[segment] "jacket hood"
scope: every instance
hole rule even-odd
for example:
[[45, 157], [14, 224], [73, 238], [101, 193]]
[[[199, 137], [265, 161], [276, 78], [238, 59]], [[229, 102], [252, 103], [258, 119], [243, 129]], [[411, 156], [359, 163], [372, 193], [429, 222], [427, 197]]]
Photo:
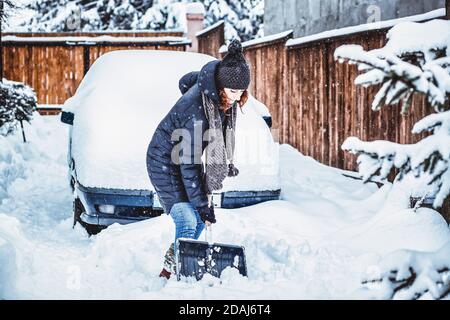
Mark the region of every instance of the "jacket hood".
[[182, 94], [186, 93], [190, 88], [197, 84], [200, 91], [204, 93], [211, 99], [218, 104], [220, 99], [218, 90], [216, 86], [216, 81], [215, 77], [218, 65], [220, 64], [220, 60], [214, 60], [209, 62], [202, 67], [200, 71], [196, 71], [188, 73], [181, 78], [179, 82], [179, 88]]
[[207, 63], [202, 67], [200, 71], [189, 72], [182, 77], [179, 81], [179, 89], [182, 94], [186, 93], [190, 88], [197, 84], [200, 91], [203, 92], [211, 99], [218, 104], [220, 102], [219, 93], [218, 89], [216, 85], [216, 75], [217, 69], [220, 63], [220, 60], [214, 60]]
[[200, 91], [204, 93], [211, 99], [217, 103], [219, 103], [219, 92], [216, 85], [216, 81], [215, 76], [217, 68], [220, 64], [220, 60], [209, 61], [206, 65], [204, 65], [200, 71], [199, 76], [197, 81]]

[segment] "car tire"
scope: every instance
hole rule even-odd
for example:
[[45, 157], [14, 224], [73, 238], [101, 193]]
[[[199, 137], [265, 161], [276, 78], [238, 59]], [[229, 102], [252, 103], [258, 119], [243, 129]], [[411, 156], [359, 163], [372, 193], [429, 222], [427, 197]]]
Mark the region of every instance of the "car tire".
[[90, 236], [95, 235], [99, 233], [103, 230], [106, 229], [106, 226], [95, 225], [89, 224], [83, 222], [83, 226], [89, 235]]
[[73, 214], [74, 220], [73, 227], [75, 227], [76, 223], [78, 223], [86, 230], [89, 235], [89, 236], [98, 234], [100, 232], [104, 229], [106, 228], [106, 226], [94, 225], [86, 223], [85, 222], [81, 220], [81, 215], [84, 211], [84, 207], [82, 203], [79, 198], [75, 198], [73, 202]]

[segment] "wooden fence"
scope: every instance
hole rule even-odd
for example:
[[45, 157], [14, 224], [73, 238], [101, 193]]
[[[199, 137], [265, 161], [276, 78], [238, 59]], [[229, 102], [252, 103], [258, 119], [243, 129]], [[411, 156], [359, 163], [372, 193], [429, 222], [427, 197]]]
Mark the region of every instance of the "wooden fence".
[[[348, 170], [357, 169], [355, 156], [340, 149], [343, 142], [348, 136], [355, 136], [363, 140], [388, 140], [400, 143], [415, 143], [424, 136], [410, 133], [415, 122], [433, 111], [420, 96], [413, 99], [410, 113], [400, 115], [401, 105], [384, 108], [380, 111], [372, 111], [370, 107], [378, 87], [364, 88], [353, 83], [358, 74], [357, 67], [346, 63], [342, 64], [334, 60], [334, 50], [343, 44], [360, 44], [366, 49], [381, 48], [386, 42], [386, 34], [390, 27], [385, 27], [359, 32], [344, 33], [338, 36], [314, 36], [309, 38], [286, 40], [292, 38], [292, 32], [285, 32], [255, 41], [243, 42], [244, 52], [251, 68], [251, 93], [268, 107], [273, 119], [273, 127], [277, 132], [280, 143], [289, 143], [305, 155], [310, 156], [324, 164]], [[221, 57], [227, 53], [222, 51]]]
[[[404, 144], [415, 143], [426, 135], [411, 134], [412, 126], [419, 120], [433, 111], [421, 96], [414, 96], [410, 111], [404, 115], [400, 113], [401, 105], [386, 107], [379, 111], [372, 111], [370, 107], [379, 87], [364, 88], [353, 83], [359, 73], [356, 66], [345, 63], [341, 64], [334, 60], [334, 52], [339, 46], [347, 44], [358, 44], [367, 50], [379, 48], [386, 44], [386, 35], [390, 27], [372, 28], [368, 31], [345, 33], [331, 36], [317, 35], [301, 39], [292, 39], [292, 32], [287, 32], [243, 43], [244, 52], [251, 69], [251, 84], [249, 89], [254, 96], [268, 107], [272, 117], [273, 126], [281, 143], [289, 143], [305, 155], [310, 156], [326, 165], [353, 171], [357, 169], [356, 157], [340, 148], [346, 137], [355, 136], [365, 141], [380, 140], [388, 140]], [[450, 223], [450, 197], [440, 210], [445, 219]], [[208, 53], [222, 58], [227, 53], [222, 51], [219, 55]], [[208, 44], [212, 47], [222, 47], [218, 45]]]
[[289, 134], [288, 119], [289, 116], [288, 111], [289, 100], [287, 87], [288, 83], [286, 80], [289, 70], [287, 66], [287, 52], [285, 49], [286, 40], [292, 38], [293, 32], [289, 31], [270, 38], [263, 42], [254, 41], [253, 43], [250, 41], [243, 44], [245, 54], [251, 70], [251, 81], [249, 90], [256, 98], [264, 103], [269, 109], [272, 116], [273, 129], [279, 130], [273, 134], [277, 134], [279, 139], [284, 141]]
[[[182, 37], [182, 33], [156, 32], [134, 32], [108, 33], [96, 32], [94, 33], [28, 33], [2, 34], [2, 48], [1, 59], [3, 66], [3, 76], [10, 80], [23, 82], [31, 86], [36, 92], [39, 104], [52, 105], [63, 104], [65, 100], [73, 95], [86, 72], [96, 59], [103, 54], [110, 51], [132, 49], [157, 50], [170, 50], [185, 51], [190, 42], [188, 39]], [[55, 109], [46, 109], [39, 112], [47, 114], [52, 114], [59, 111]]]
[[210, 55], [220, 59], [220, 52], [219, 54], [220, 46], [225, 43], [224, 34], [224, 22], [223, 20], [197, 33], [196, 35], [198, 42], [198, 52]]
[[388, 140], [400, 143], [414, 143], [424, 136], [411, 134], [413, 124], [432, 111], [421, 98], [415, 97], [411, 107], [411, 111], [405, 115], [400, 115], [401, 105], [384, 108], [379, 111], [372, 111], [370, 106], [379, 87], [364, 88], [353, 83], [358, 74], [357, 67], [346, 63], [341, 64], [334, 60], [334, 51], [340, 46], [346, 44], [359, 44], [367, 50], [383, 47], [385, 43], [387, 29], [356, 33], [343, 37], [329, 38], [317, 41], [287, 47], [287, 77], [285, 78], [288, 95], [287, 111], [281, 120], [279, 125], [289, 128], [281, 133], [281, 141], [289, 143], [306, 155], [310, 156], [327, 165], [350, 170], [356, 170], [356, 160], [353, 155], [340, 149], [346, 137], [355, 136], [363, 140]]

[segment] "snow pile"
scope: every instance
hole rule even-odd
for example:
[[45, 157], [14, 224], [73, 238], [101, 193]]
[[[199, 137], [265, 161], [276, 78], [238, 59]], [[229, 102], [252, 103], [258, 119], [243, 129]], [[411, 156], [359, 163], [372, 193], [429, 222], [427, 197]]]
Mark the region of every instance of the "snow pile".
[[[382, 188], [343, 176], [341, 170], [328, 167], [304, 156], [288, 145], [280, 145], [280, 154], [283, 200], [266, 202], [257, 205], [233, 210], [216, 209], [218, 224], [213, 225], [213, 242], [237, 244], [245, 246], [249, 277], [241, 277], [235, 269], [227, 269], [220, 278], [206, 277], [197, 283], [190, 278], [179, 282], [172, 278], [166, 282], [158, 277], [164, 253], [174, 237], [174, 224], [168, 215], [124, 226], [116, 224], [90, 238], [79, 226], [72, 230], [71, 203], [72, 197], [66, 175], [67, 169], [66, 162], [67, 126], [59, 122], [59, 117], [35, 115], [32, 126], [25, 126], [31, 141], [25, 145], [18, 134], [0, 140], [0, 155], [10, 154], [0, 160], [0, 175], [20, 165], [22, 169], [10, 176], [0, 201], [0, 297], [24, 299], [221, 299], [296, 299], [363, 298], [368, 296], [362, 291], [361, 279], [368, 279], [385, 255], [400, 249], [436, 251], [450, 240], [450, 230], [443, 219], [436, 211], [429, 209], [405, 209], [408, 185]], [[449, 254], [439, 253], [444, 260]]]
[[[72, 149], [76, 167], [78, 181], [85, 186], [111, 188], [152, 190], [146, 167], [146, 154], [148, 145], [158, 124], [181, 96], [178, 86], [179, 79], [188, 72], [198, 70], [214, 58], [206, 55], [186, 52], [129, 50], [112, 52], [104, 55], [97, 59], [80, 85], [75, 95], [66, 101], [64, 105], [65, 110], [74, 112]], [[235, 158], [235, 164], [243, 173], [233, 179], [227, 179], [222, 191], [235, 190], [278, 190], [278, 152], [264, 121], [258, 113], [264, 113], [264, 107], [252, 97], [243, 109], [243, 113], [238, 110]], [[261, 176], [260, 180], [255, 180], [255, 175]]]
[[[7, 214], [18, 209], [16, 218], [33, 230], [38, 225], [51, 227], [55, 219], [65, 215], [71, 208], [71, 196], [67, 178], [67, 158], [66, 160], [68, 127], [59, 123], [59, 116], [48, 116], [44, 117], [35, 111], [31, 125], [24, 122], [24, 129], [27, 136], [27, 143], [23, 143], [21, 133], [18, 132], [11, 136], [5, 137], [0, 136], [0, 213]], [[43, 205], [45, 209], [45, 215], [38, 211], [39, 205]], [[46, 204], [48, 197], [54, 197], [51, 203]]]
[[383, 255], [399, 248], [427, 251], [435, 251], [443, 245], [450, 234], [449, 229], [444, 219], [436, 211], [425, 208], [420, 208], [415, 212], [408, 208], [410, 194], [419, 186], [413, 185], [414, 179], [405, 179], [400, 183], [393, 185], [389, 183], [378, 189], [374, 183], [363, 184], [358, 180], [351, 179], [343, 176], [341, 170], [325, 166], [308, 157], [302, 157], [300, 153], [288, 145], [282, 145], [280, 157], [281, 161], [280, 165], [282, 186], [282, 198], [302, 209], [296, 216], [301, 217], [301, 212], [305, 213], [301, 226], [312, 225], [308, 230], [308, 235], [317, 235], [326, 236], [329, 241], [345, 246], [350, 246], [356, 252], [363, 253], [368, 251]]
[[[19, 270], [28, 269], [33, 258], [33, 245], [25, 236], [23, 232], [26, 228], [29, 237], [34, 238], [37, 229], [46, 231], [39, 236], [51, 237], [54, 233], [53, 228], [58, 223], [59, 214], [64, 213], [64, 218], [71, 207], [71, 195], [65, 177], [67, 171], [65, 156], [67, 129], [56, 124], [60, 121], [55, 117], [44, 118], [35, 112], [32, 119], [33, 127], [24, 122], [24, 128], [29, 142], [23, 144], [21, 132], [7, 137], [0, 136], [0, 297], [7, 298], [15, 297]], [[52, 199], [50, 204], [47, 198]]]
[[16, 257], [15, 242], [21, 240], [13, 236], [17, 234], [18, 222], [15, 218], [7, 216], [4, 214], [0, 214], [0, 298], [8, 298], [14, 296], [14, 285], [16, 280], [17, 272]]

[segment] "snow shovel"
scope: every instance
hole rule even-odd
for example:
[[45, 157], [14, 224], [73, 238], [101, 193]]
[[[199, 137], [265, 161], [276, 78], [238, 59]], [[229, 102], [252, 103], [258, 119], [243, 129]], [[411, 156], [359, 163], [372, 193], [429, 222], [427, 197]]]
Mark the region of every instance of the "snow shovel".
[[[189, 239], [177, 239], [176, 262], [177, 281], [181, 280], [181, 276], [190, 277], [194, 276], [199, 281], [207, 273], [219, 278], [223, 270], [228, 267], [234, 268], [238, 269], [239, 273], [244, 276], [247, 276], [247, 269], [244, 248], [243, 246], [215, 243], [211, 243], [211, 235], [212, 233], [211, 226], [207, 226], [205, 232], [205, 241]], [[209, 206], [211, 205], [211, 196], [208, 196]]]

